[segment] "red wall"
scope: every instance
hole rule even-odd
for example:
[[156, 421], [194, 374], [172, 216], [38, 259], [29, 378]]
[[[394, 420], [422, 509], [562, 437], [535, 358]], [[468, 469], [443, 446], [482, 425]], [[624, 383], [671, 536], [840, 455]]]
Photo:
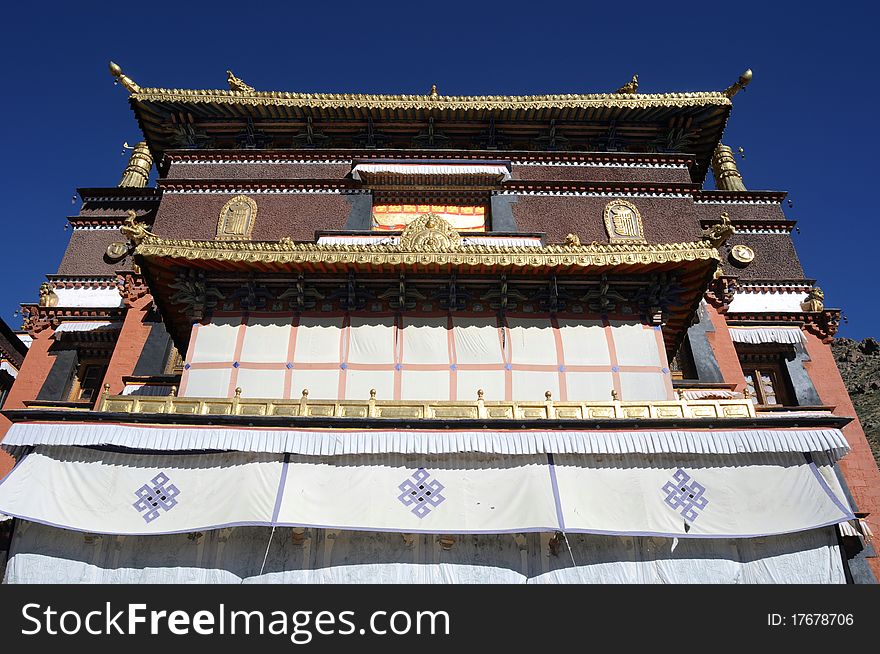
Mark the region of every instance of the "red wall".
[[[867, 520], [873, 534], [880, 534], [880, 471], [877, 466], [859, 420], [857, 418], [843, 429], [852, 450], [841, 460], [839, 464], [859, 511], [871, 513]], [[811, 333], [805, 332], [807, 340], [806, 348], [811, 360], [803, 365], [809, 374], [823, 404], [836, 406], [835, 414], [840, 416], [855, 417], [856, 411], [850, 399], [829, 345], [824, 344], [820, 339]], [[867, 558], [876, 578], [880, 579], [880, 557]]]

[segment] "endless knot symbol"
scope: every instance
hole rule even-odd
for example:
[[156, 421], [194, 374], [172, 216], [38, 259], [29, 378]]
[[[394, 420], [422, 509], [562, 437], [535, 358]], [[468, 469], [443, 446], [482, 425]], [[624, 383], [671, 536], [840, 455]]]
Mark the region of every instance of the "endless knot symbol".
[[446, 499], [440, 492], [445, 488], [438, 480], [430, 480], [430, 474], [424, 468], [420, 468], [413, 473], [412, 477], [398, 486], [401, 493], [397, 498], [404, 506], [411, 507], [411, 512], [422, 519]]
[[674, 509], [679, 511], [686, 521], [693, 522], [698, 516], [700, 511], [706, 508], [709, 502], [704, 496], [706, 488], [697, 482], [691, 480], [691, 476], [679, 468], [673, 475], [674, 481], [669, 481], [662, 487], [662, 491], [668, 495], [664, 500], [667, 505]]
[[142, 514], [145, 522], [149, 523], [159, 517], [161, 510], [168, 511], [178, 504], [176, 497], [180, 494], [179, 488], [169, 483], [169, 479], [164, 472], [160, 472], [152, 480], [135, 491], [138, 500], [131, 505]]

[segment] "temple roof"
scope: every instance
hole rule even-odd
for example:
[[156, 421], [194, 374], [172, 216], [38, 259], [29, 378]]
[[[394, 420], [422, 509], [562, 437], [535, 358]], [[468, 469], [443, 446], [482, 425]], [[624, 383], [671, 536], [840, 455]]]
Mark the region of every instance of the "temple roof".
[[130, 93], [130, 101], [154, 157], [180, 147], [209, 148], [238, 146], [257, 150], [264, 147], [319, 148], [375, 147], [489, 149], [661, 152], [686, 152], [696, 154], [695, 182], [703, 179], [708, 169], [709, 159], [720, 138], [732, 105], [730, 98], [752, 78], [749, 71], [737, 83], [721, 91], [642, 94], [622, 89], [614, 93], [558, 94], [515, 96], [476, 96], [440, 95], [435, 88], [427, 95], [385, 94], [306, 93], [255, 90], [236, 78], [230, 78], [230, 89], [196, 90], [141, 87], [113, 63], [110, 70]]
[[[670, 352], [676, 349], [721, 258], [711, 241], [663, 244], [631, 243], [581, 245], [573, 236], [568, 244], [540, 246], [467, 245], [444, 220], [426, 215], [412, 222], [395, 244], [363, 245], [301, 243], [286, 239], [277, 242], [216, 240], [202, 241], [160, 238], [133, 221], [122, 230], [137, 245], [135, 255], [179, 348], [187, 342], [193, 317], [186, 307], [209, 300], [206, 283], [229, 281], [234, 273], [243, 273], [254, 282], [259, 276], [266, 284], [279, 279], [289, 286], [292, 273], [308, 275], [310, 279], [342, 274], [384, 276], [396, 283], [399, 275], [436, 276], [459, 274], [458, 283], [466, 283], [467, 276], [499, 278], [502, 274], [523, 279], [577, 278], [582, 280], [612, 274], [645, 285], [669, 272], [675, 277], [675, 299], [664, 308], [667, 317], [664, 338]], [[186, 272], [204, 271], [195, 277]]]

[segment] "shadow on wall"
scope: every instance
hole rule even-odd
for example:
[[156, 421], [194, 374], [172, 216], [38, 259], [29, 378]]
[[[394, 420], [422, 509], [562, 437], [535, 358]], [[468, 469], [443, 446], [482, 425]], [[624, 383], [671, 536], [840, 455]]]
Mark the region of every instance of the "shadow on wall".
[[683, 539], [601, 536], [577, 534], [551, 542], [552, 534], [432, 535], [279, 528], [240, 527], [187, 535], [129, 537], [86, 534], [18, 521], [6, 574], [6, 583], [573, 583], [844, 583], [845, 577], [833, 527], [759, 539]]

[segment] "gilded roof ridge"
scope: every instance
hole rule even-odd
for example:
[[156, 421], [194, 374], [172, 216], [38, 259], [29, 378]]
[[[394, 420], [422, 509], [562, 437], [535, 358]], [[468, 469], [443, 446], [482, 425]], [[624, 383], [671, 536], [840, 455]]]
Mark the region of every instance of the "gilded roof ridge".
[[[460, 255], [582, 255], [605, 254], [657, 254], [716, 250], [709, 241], [703, 240], [695, 241], [651, 244], [643, 243], [593, 243], [576, 246], [557, 244], [542, 246], [523, 246], [459, 245], [431, 250], [410, 248], [396, 244], [320, 244], [312, 242], [295, 242], [289, 239], [276, 241], [167, 239], [150, 233], [141, 240], [135, 253], [158, 256], [176, 249], [195, 250], [205, 253], [243, 252], [290, 253], [363, 254], [421, 254], [427, 252], [454, 253]], [[716, 251], [712, 258], [721, 258]]]
[[623, 94], [609, 93], [533, 95], [439, 96], [399, 94], [303, 93], [279, 91], [263, 91], [245, 92], [216, 89], [211, 90], [150, 88], [139, 88], [129, 96], [136, 102], [183, 102], [206, 103], [218, 102], [245, 105], [262, 105], [274, 103], [293, 106], [334, 107], [346, 106], [412, 109], [491, 109], [568, 107], [575, 108], [595, 106], [642, 108], [673, 106], [732, 106], [730, 98], [721, 91], [678, 92], [643, 94]]

